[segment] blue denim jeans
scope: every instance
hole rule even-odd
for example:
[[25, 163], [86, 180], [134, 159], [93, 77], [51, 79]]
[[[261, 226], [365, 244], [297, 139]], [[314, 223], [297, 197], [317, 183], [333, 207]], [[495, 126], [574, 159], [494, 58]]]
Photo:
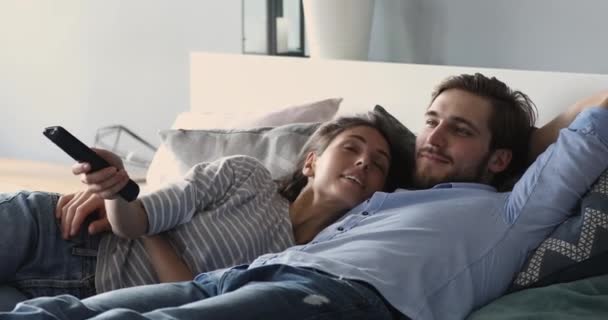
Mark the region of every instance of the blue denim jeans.
[[59, 221], [55, 218], [54, 213], [59, 195], [51, 193], [39, 192], [21, 192], [12, 194], [0, 194], [0, 285], [13, 287], [27, 297], [51, 296], [61, 294], [71, 294], [82, 298], [95, 294], [94, 277], [99, 236], [90, 236], [84, 227], [79, 235], [69, 240], [64, 240], [61, 236]]
[[0, 311], [9, 311], [13, 309], [18, 302], [26, 300], [28, 298], [16, 289], [10, 286], [0, 285]]
[[134, 287], [109, 292], [86, 299], [82, 301], [67, 295], [51, 298], [39, 298], [20, 303], [12, 313], [0, 313], [0, 319], [64, 319], [68, 320], [85, 319], [203, 319], [207, 320], [246, 319], [263, 319], [267, 320], [280, 319], [332, 319], [394, 319], [399, 317], [374, 289], [359, 282], [340, 279], [314, 270], [281, 265], [270, 265], [248, 270], [243, 266], [221, 271], [216, 271], [199, 275], [195, 281]]

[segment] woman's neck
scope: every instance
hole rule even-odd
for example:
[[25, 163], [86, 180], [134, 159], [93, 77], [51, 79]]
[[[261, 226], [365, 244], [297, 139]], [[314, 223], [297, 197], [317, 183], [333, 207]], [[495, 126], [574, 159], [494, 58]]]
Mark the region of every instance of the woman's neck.
[[310, 241], [323, 229], [343, 215], [346, 210], [338, 207], [336, 203], [329, 203], [316, 198], [311, 189], [305, 187], [293, 203], [291, 203], [289, 211], [295, 240], [296, 244], [304, 244]]

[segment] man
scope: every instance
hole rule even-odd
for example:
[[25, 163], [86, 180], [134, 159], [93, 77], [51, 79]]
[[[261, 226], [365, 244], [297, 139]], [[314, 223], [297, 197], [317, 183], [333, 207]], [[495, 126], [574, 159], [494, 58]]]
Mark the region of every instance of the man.
[[[261, 256], [249, 265], [200, 274], [195, 281], [139, 287], [111, 292], [80, 301], [70, 296], [35, 299], [20, 305], [10, 314], [0, 314], [0, 319], [18, 319], [30, 317], [45, 319], [79, 319], [97, 316], [103, 319], [373, 319], [411, 318], [416, 319], [462, 319], [473, 309], [500, 295], [520, 268], [528, 252], [537, 246], [555, 226], [564, 221], [580, 197], [608, 165], [608, 98], [599, 107], [583, 111], [567, 130], [562, 130], [559, 139], [531, 165], [510, 193], [497, 193], [495, 187], [526, 164], [527, 142], [534, 120], [533, 108], [526, 96], [510, 89], [500, 81], [477, 74], [452, 78], [441, 84], [426, 111], [425, 129], [418, 135], [416, 147], [416, 183], [420, 190], [379, 193], [347, 213], [344, 217], [324, 230], [307, 245], [297, 246], [280, 253]], [[569, 119], [557, 118], [549, 127], [558, 126]]]

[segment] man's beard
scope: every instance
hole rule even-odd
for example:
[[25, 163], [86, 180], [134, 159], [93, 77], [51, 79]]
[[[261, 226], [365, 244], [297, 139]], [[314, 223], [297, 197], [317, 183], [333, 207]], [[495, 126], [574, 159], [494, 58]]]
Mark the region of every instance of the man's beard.
[[488, 162], [491, 155], [489, 151], [481, 160], [472, 173], [450, 173], [444, 176], [435, 176], [427, 174], [424, 172], [420, 172], [416, 168], [414, 178], [414, 187], [417, 189], [428, 189], [433, 187], [438, 184], [443, 183], [455, 182], [464, 183], [489, 183], [492, 176], [488, 170]]

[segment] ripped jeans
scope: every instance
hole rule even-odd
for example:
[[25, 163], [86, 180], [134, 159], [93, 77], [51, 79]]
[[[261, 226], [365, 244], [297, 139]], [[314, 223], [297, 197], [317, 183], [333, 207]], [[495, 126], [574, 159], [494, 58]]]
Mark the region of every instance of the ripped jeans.
[[92, 318], [97, 319], [216, 319], [220, 320], [231, 319], [286, 319], [290, 320], [303, 319], [350, 319], [397, 319], [402, 317], [392, 309], [374, 289], [362, 283], [334, 277], [312, 269], [299, 268], [283, 265], [268, 265], [251, 269], [242, 266], [200, 274], [194, 281], [133, 287], [104, 293], [81, 301], [71, 296], [66, 295], [53, 298], [39, 298], [22, 303], [10, 314], [0, 313], [0, 319], [67, 319], [71, 320]]
[[92, 236], [88, 234], [86, 226], [82, 227], [80, 234], [68, 240], [64, 240], [61, 236], [59, 223], [54, 214], [59, 195], [54, 193], [24, 191], [16, 193], [0, 193], [0, 286], [8, 286], [18, 290], [26, 297], [33, 297], [63, 294], [70, 294], [83, 298], [95, 294], [94, 276], [95, 272], [97, 250], [100, 236]]

